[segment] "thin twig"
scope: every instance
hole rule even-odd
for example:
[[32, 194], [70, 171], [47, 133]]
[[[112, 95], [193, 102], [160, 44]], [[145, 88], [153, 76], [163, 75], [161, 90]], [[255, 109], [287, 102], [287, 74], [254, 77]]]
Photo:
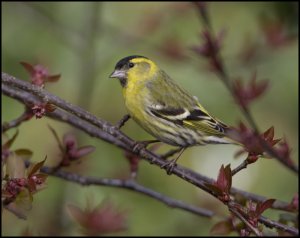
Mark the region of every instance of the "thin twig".
[[231, 175], [233, 176], [237, 173], [243, 169], [248, 168], [246, 167], [250, 164], [248, 160], [246, 158], [241, 164], [231, 171]]
[[299, 233], [298, 229], [294, 228], [295, 227], [288, 226], [272, 220], [263, 216], [260, 216], [258, 220], [259, 220], [259, 222], [270, 228], [276, 228], [289, 233], [298, 237]]
[[[54, 172], [53, 168], [44, 166], [39, 170], [43, 173], [56, 177], [85, 186], [94, 185], [106, 186], [111, 187], [117, 187], [125, 189], [130, 190], [146, 195], [155, 199], [173, 208], [176, 208], [188, 211], [194, 214], [206, 217], [212, 217], [214, 214], [214, 212], [206, 209], [191, 205], [185, 203], [185, 202], [171, 198], [153, 190], [145, 187], [138, 183], [134, 180], [130, 179], [125, 180], [119, 179], [101, 178], [89, 176], [82, 176], [75, 173], [71, 173], [60, 169]], [[26, 161], [26, 166], [30, 166], [30, 162]]]
[[8, 122], [4, 122], [2, 125], [2, 132], [5, 132], [10, 129], [13, 128], [17, 127], [22, 123], [30, 119], [31, 118], [28, 113], [27, 107], [25, 105], [25, 109], [23, 113], [17, 118]]
[[123, 117], [115, 126], [119, 129], [124, 126], [126, 122], [130, 119], [130, 115], [128, 114], [124, 115]]

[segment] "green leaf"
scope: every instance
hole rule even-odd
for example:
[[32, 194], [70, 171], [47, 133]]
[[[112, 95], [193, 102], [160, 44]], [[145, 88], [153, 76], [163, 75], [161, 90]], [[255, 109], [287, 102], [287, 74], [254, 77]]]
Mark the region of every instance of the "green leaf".
[[228, 220], [224, 220], [226, 221], [221, 221], [217, 223], [211, 228], [210, 233], [212, 235], [227, 235], [234, 230], [233, 229], [231, 222]]
[[10, 204], [6, 205], [6, 207], [9, 211], [13, 212], [11, 213], [13, 214], [20, 219], [26, 220], [27, 218], [27, 217], [24, 210], [20, 209], [16, 204], [15, 202], [11, 202]]
[[19, 194], [17, 196], [15, 202], [18, 208], [19, 207], [20, 209], [27, 210], [25, 211], [31, 210], [32, 206], [33, 198], [29, 190], [25, 188], [23, 188]]
[[80, 147], [76, 152], [74, 156], [78, 158], [85, 156], [90, 153], [92, 153], [95, 149], [95, 147], [93, 146], [82, 146], [84, 147]]
[[25, 160], [28, 160], [32, 157], [33, 153], [31, 150], [25, 149], [18, 149], [14, 151], [18, 156]]
[[19, 132], [17, 128], [16, 132], [11, 139], [8, 140], [2, 147], [2, 149], [9, 149], [15, 140], [18, 135]]
[[28, 177], [30, 177], [34, 175], [41, 167], [43, 167], [44, 164], [47, 158], [47, 155], [44, 160], [33, 165], [31, 169], [30, 169], [28, 173]]
[[25, 165], [24, 161], [21, 157], [17, 156], [14, 152], [10, 154], [11, 155], [7, 158], [6, 169], [6, 173], [8, 174], [9, 178], [25, 178]]

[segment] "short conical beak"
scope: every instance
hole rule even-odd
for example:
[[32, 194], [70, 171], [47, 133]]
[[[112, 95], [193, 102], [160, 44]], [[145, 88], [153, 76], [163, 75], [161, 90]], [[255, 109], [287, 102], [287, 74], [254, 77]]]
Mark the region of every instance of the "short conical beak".
[[125, 71], [116, 69], [109, 77], [112, 78], [125, 78], [126, 76], [126, 75]]

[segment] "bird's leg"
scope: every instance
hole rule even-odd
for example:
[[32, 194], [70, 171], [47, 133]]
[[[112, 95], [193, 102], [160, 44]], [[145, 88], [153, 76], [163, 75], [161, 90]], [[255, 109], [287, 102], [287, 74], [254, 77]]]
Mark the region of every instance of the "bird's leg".
[[165, 162], [161, 167], [162, 168], [166, 168], [167, 174], [169, 175], [171, 174], [173, 170], [176, 165], [176, 163], [179, 158], [182, 154], [186, 148], [187, 147], [182, 147], [181, 149], [180, 147], [179, 153], [176, 158]]
[[165, 159], [167, 159], [172, 156], [176, 154], [182, 150], [182, 147], [178, 147], [180, 148], [173, 149], [169, 151], [164, 154], [160, 155], [160, 158]]
[[117, 127], [119, 129], [124, 126], [125, 123], [130, 119], [130, 115], [128, 114], [124, 115], [123, 118], [114, 126]]
[[133, 148], [133, 152], [138, 153], [142, 148], [146, 148], [149, 144], [160, 142], [159, 140], [148, 140], [146, 141], [137, 141], [134, 146]]

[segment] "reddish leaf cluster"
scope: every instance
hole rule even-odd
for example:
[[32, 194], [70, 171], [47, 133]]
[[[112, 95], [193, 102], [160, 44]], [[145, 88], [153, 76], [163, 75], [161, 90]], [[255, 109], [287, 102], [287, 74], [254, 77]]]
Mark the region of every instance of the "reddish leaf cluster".
[[[233, 214], [231, 214], [228, 218], [217, 223], [211, 228], [210, 233], [213, 235], [227, 235], [230, 233], [235, 231], [239, 233], [239, 235], [243, 236], [247, 236], [251, 235], [251, 230]], [[269, 199], [261, 203], [255, 204], [250, 201], [247, 206], [246, 208], [235, 206], [236, 208], [239, 212], [253, 227], [258, 228], [258, 220], [261, 215], [264, 211], [272, 206], [275, 201], [275, 199]]]
[[287, 139], [283, 139], [283, 140], [279, 142], [276, 148], [275, 147], [276, 152], [280, 158], [284, 158], [285, 162], [290, 165], [294, 165], [294, 162], [292, 161], [290, 153], [291, 153], [291, 149], [289, 145], [286, 140]]
[[294, 211], [298, 211], [299, 209], [299, 197], [298, 193], [296, 193], [287, 207], [287, 210]]
[[[4, 179], [6, 181], [2, 189], [2, 199], [4, 199], [4, 204], [9, 205], [16, 201], [18, 207], [19, 205], [18, 213], [22, 213], [21, 209], [30, 209], [32, 201], [32, 195], [42, 188], [43, 188], [47, 177], [47, 175], [42, 173], [37, 172], [43, 165], [46, 159], [36, 164], [32, 164], [27, 171], [27, 177], [23, 177], [19, 178], [13, 176], [18, 176], [23, 173], [22, 168], [25, 168], [25, 166], [20, 166], [15, 162], [12, 163], [16, 166], [14, 167], [7, 165], [7, 173]], [[20, 162], [24, 164], [24, 162], [21, 158]], [[12, 156], [8, 159], [14, 159]]]
[[[275, 201], [275, 199], [268, 199], [261, 203], [260, 202], [256, 204], [254, 203], [250, 200], [249, 203], [248, 203], [245, 211], [239, 211], [243, 214], [244, 212], [244, 216], [247, 220], [254, 228], [258, 228], [258, 222], [259, 218], [265, 210], [271, 207]], [[247, 236], [251, 235], [251, 231], [252, 232], [250, 228], [244, 225], [239, 231], [240, 235], [243, 236]]]
[[63, 165], [69, 165], [71, 161], [77, 160], [91, 153], [95, 150], [95, 147], [93, 146], [86, 146], [78, 147], [77, 140], [76, 138], [73, 134], [69, 133], [68, 133], [63, 136], [63, 143], [65, 150], [64, 149], [64, 154]]
[[8, 202], [10, 202], [14, 201], [17, 196], [21, 191], [24, 188], [28, 186], [28, 182], [26, 178], [14, 178], [8, 179], [7, 177], [7, 183], [6, 181], [5, 186], [2, 191], [2, 197], [4, 197], [10, 201]]
[[209, 59], [210, 65], [212, 68], [212, 70], [219, 72], [223, 72], [223, 68], [222, 63], [219, 58], [218, 55], [221, 48], [222, 43], [224, 39], [225, 34], [225, 30], [220, 31], [215, 38], [212, 36], [210, 30], [206, 30], [202, 32], [201, 37], [202, 37], [204, 42], [199, 46], [194, 46], [193, 45], [192, 50], [201, 56]]
[[296, 39], [297, 39], [296, 35], [292, 33], [292, 31], [288, 29], [288, 24], [284, 23], [281, 19], [262, 18], [260, 26], [262, 32], [266, 42], [270, 47], [275, 48], [288, 45]]
[[28, 63], [24, 62], [20, 62], [21, 65], [27, 70], [30, 75], [32, 84], [43, 87], [46, 82], [54, 82], [58, 81], [61, 75], [59, 74], [54, 75], [50, 75], [47, 68], [41, 65], [32, 65]]
[[30, 159], [33, 153], [27, 149], [22, 149], [12, 150], [10, 149], [13, 143], [18, 135], [18, 130], [16, 132], [10, 140], [4, 133], [3, 135], [4, 143], [2, 146], [2, 161], [3, 173], [5, 170], [5, 175], [3, 175], [2, 180], [2, 201], [4, 205], [12, 211], [18, 217], [24, 219], [26, 218], [25, 211], [31, 209], [33, 199], [32, 195], [44, 187], [47, 175], [38, 172], [43, 165], [46, 159], [36, 164], [32, 164], [26, 171], [25, 163], [24, 161]]
[[72, 205], [68, 205], [68, 210], [70, 214], [80, 225], [83, 229], [83, 233], [89, 235], [89, 236], [102, 235], [109, 233], [122, 231], [127, 229], [126, 222], [126, 215], [124, 211], [119, 211], [112, 202], [106, 201], [92, 209], [91, 208], [87, 208], [84, 210], [76, 206]]
[[265, 147], [262, 144], [260, 140], [264, 140], [270, 147], [272, 147], [277, 144], [280, 140], [281, 139], [274, 139], [274, 128], [273, 126], [271, 127], [259, 136], [257, 136], [253, 130], [249, 128], [247, 128], [241, 121], [238, 128], [234, 128], [229, 132], [229, 136], [236, 141], [240, 142], [244, 147], [243, 149], [237, 152], [235, 156], [238, 156], [246, 152], [248, 153], [248, 162], [254, 162], [257, 160], [258, 156], [262, 155], [265, 151]]
[[236, 101], [244, 108], [246, 108], [249, 104], [251, 102], [256, 99], [264, 93], [268, 87], [269, 84], [267, 80], [262, 80], [259, 82], [256, 81], [256, 73], [254, 73], [248, 85], [244, 85], [240, 79], [236, 79], [233, 83], [233, 91]]
[[230, 166], [230, 164], [224, 168], [224, 165], [221, 166], [218, 176], [217, 181], [212, 184], [206, 183], [205, 186], [213, 191], [217, 196], [219, 200], [225, 203], [228, 203], [226, 202], [230, 201], [230, 191], [232, 184], [232, 176]]
[[28, 169], [28, 174], [27, 178], [29, 191], [31, 192], [35, 192], [37, 191], [39, 186], [41, 185], [46, 181], [47, 175], [42, 173], [38, 173], [38, 172], [43, 166], [46, 160], [46, 157], [44, 160], [35, 164], [32, 164]]
[[247, 213], [248, 219], [247, 219], [249, 223], [255, 227], [259, 226], [258, 225], [258, 220], [259, 218], [265, 210], [271, 207], [275, 201], [275, 199], [268, 199], [263, 202], [260, 203], [260, 202], [256, 204], [251, 201], [248, 203], [248, 207]]
[[95, 146], [83, 146], [78, 148], [78, 144], [75, 135], [68, 133], [63, 136], [63, 142], [61, 142], [56, 132], [53, 128], [49, 126], [49, 127], [55, 138], [59, 146], [62, 155], [62, 159], [60, 163], [60, 166], [68, 166], [70, 165], [72, 161], [77, 161], [81, 158], [91, 153], [95, 150]]
[[36, 119], [39, 119], [43, 117], [46, 113], [47, 112], [53, 112], [56, 108], [53, 104], [47, 103], [43, 103], [41, 104], [37, 104], [32, 106], [31, 109], [34, 116], [35, 114]]

